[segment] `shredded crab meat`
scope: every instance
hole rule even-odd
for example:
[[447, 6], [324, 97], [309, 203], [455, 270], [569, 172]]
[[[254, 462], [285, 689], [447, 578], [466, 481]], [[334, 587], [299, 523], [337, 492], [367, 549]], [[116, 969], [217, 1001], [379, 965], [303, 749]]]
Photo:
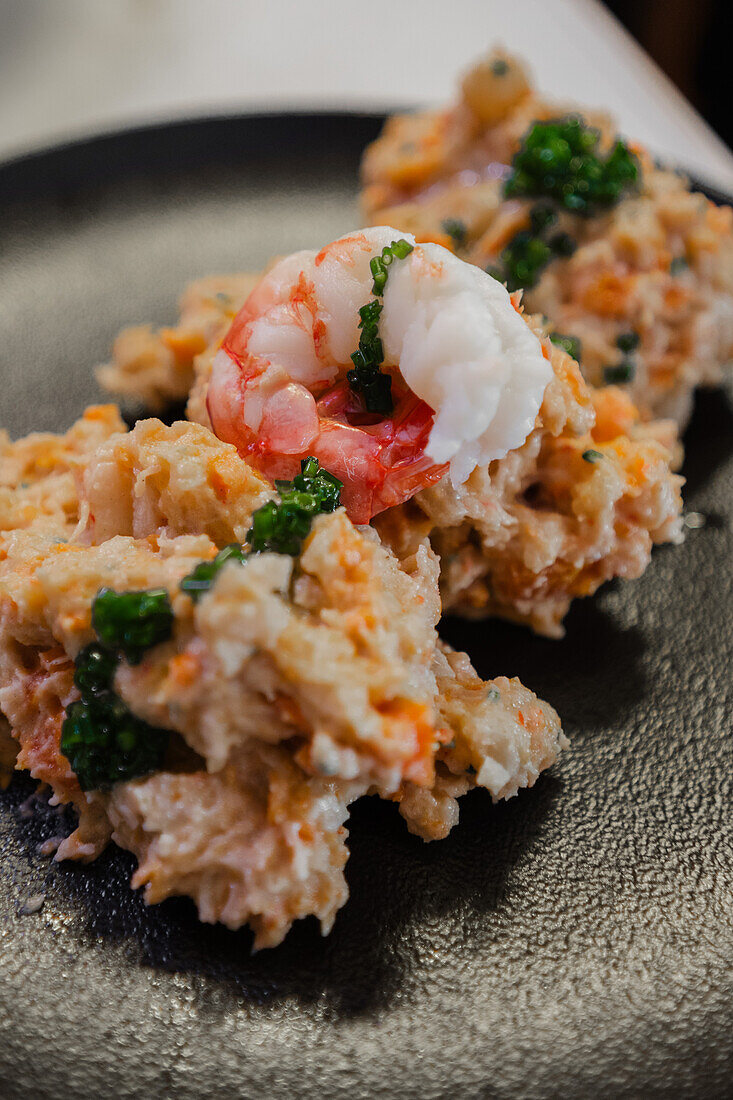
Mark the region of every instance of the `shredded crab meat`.
[[[139, 859], [132, 886], [143, 888], [149, 904], [178, 893], [193, 897], [203, 920], [254, 928], [256, 948], [279, 944], [293, 921], [313, 913], [326, 933], [347, 896], [345, 826], [349, 803], [369, 791], [398, 802], [409, 829], [428, 840], [445, 836], [457, 819], [459, 795], [479, 784], [495, 798], [510, 797], [552, 763], [565, 744], [556, 713], [515, 681], [482, 682], [465, 658], [439, 646], [435, 626], [440, 613], [437, 559], [425, 542], [401, 565], [372, 529], [356, 529], [342, 509], [316, 519], [298, 560], [267, 552], [222, 569], [210, 590], [195, 603], [179, 590], [180, 579], [243, 531], [270, 491], [235, 451], [198, 424], [145, 421], [128, 433], [105, 414], [105, 429], [88, 449], [76, 445], [87, 429], [82, 421], [64, 437], [42, 437], [5, 446], [0, 473], [9, 489], [32, 468], [37, 496], [19, 526], [0, 533], [0, 706], [18, 750], [17, 764], [50, 786], [54, 803], [72, 803], [79, 815], [78, 828], [59, 845], [56, 858], [94, 859], [112, 837]], [[60, 746], [63, 715], [77, 694], [73, 657], [92, 639], [91, 603], [103, 583], [121, 590], [163, 586], [169, 592], [176, 619], [173, 637], [149, 650], [138, 665], [119, 664], [113, 688], [134, 714], [172, 731], [160, 770], [102, 791], [83, 791]], [[73, 508], [63, 515], [47, 506], [73, 451]]]

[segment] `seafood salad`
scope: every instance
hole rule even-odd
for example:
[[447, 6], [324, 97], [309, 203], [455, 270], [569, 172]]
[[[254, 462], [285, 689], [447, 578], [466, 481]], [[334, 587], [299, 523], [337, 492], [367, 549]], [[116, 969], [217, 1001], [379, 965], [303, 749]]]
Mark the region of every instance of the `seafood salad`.
[[112, 839], [139, 858], [132, 886], [143, 887], [149, 903], [180, 893], [193, 897], [203, 920], [254, 928], [256, 948], [279, 944], [294, 919], [314, 914], [327, 932], [346, 897], [346, 820], [349, 803], [367, 793], [395, 801], [410, 830], [427, 841], [445, 837], [458, 819], [457, 797], [479, 785], [497, 799], [512, 797], [554, 762], [565, 741], [556, 712], [515, 679], [481, 680], [466, 657], [439, 642], [435, 627], [440, 613], [436, 557], [426, 540], [406, 566], [370, 528], [355, 526], [339, 503], [340, 483], [309, 457], [292, 483], [266, 481], [229, 445], [198, 424], [144, 420], [128, 432], [113, 407], [92, 407], [65, 436], [41, 435], [1, 445], [2, 522], [0, 574], [0, 705], [19, 750], [16, 764], [50, 787], [54, 802], [73, 804], [79, 825], [59, 846], [57, 859], [93, 860]]
[[362, 203], [366, 219], [411, 231], [420, 241], [438, 241], [513, 288], [523, 288], [526, 308], [544, 316], [548, 332], [568, 348], [590, 383], [621, 385], [646, 418], [671, 417], [684, 427], [695, 386], [717, 384], [733, 358], [733, 214], [692, 190], [683, 177], [656, 164], [645, 148], [619, 138], [607, 114], [546, 101], [532, 86], [526, 66], [518, 59], [496, 50], [464, 75], [457, 100], [444, 110], [393, 116], [364, 155]]
[[[394, 118], [365, 156], [363, 203], [368, 226], [275, 259], [265, 272], [210, 275], [186, 288], [175, 324], [125, 329], [96, 375], [105, 389], [144, 404], [147, 416], [129, 428], [114, 405], [91, 406], [65, 433], [0, 439], [0, 782], [16, 767], [48, 786], [53, 803], [73, 806], [78, 825], [59, 845], [55, 858], [90, 861], [112, 841], [137, 857], [132, 883], [153, 904], [177, 894], [193, 898], [201, 920], [253, 929], [255, 949], [279, 944], [295, 920], [314, 915], [326, 934], [346, 896], [348, 807], [367, 794], [394, 802], [408, 830], [426, 842], [445, 838], [458, 820], [460, 797], [478, 787], [501, 801], [532, 785], [568, 746], [556, 711], [503, 668], [489, 681], [437, 635], [441, 613], [518, 621], [541, 635], [559, 637], [569, 606], [612, 578], [637, 579], [650, 563], [653, 546], [682, 540], [679, 431], [695, 385], [717, 379], [733, 341], [730, 213], [713, 207], [614, 134], [605, 118], [561, 115], [532, 92], [521, 63], [497, 54], [466, 77], [459, 104], [445, 111]], [[186, 401], [186, 418], [169, 424], [154, 416], [172, 401]], [[548, 144], [561, 154], [552, 171], [540, 172]]]

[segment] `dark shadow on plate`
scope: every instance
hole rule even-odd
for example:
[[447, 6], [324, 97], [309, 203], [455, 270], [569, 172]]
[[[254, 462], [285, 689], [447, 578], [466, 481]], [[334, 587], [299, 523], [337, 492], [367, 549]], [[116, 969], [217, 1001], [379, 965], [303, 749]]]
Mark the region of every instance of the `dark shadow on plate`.
[[121, 407], [120, 411], [123, 419], [130, 431], [139, 420], [150, 418], [159, 418], [166, 426], [178, 421], [186, 420], [186, 401], [182, 401], [168, 404], [163, 410], [152, 412], [140, 406], [128, 405]]
[[[445, 841], [428, 844], [409, 834], [394, 804], [367, 797], [355, 804], [349, 824], [351, 856], [346, 870], [351, 895], [328, 938], [321, 937], [315, 919], [297, 922], [280, 947], [251, 955], [252, 933], [201, 924], [189, 899], [173, 899], [152, 907], [145, 906], [140, 892], [132, 893], [128, 883], [136, 861], [113, 845], [93, 865], [49, 864], [45, 886], [70, 913], [74, 932], [82, 942], [107, 941], [124, 945], [130, 963], [205, 978], [199, 1011], [215, 1014], [227, 1012], [233, 1002], [262, 1003], [294, 999], [305, 1004], [323, 1002], [325, 1012], [332, 1017], [359, 1015], [386, 1008], [405, 985], [414, 955], [427, 936], [433, 950], [437, 927], [443, 935], [457, 933], [450, 916], [472, 911], [479, 919], [470, 922], [490, 931], [492, 915], [501, 904], [514, 866], [539, 832], [562, 785], [556, 778], [543, 777], [532, 791], [495, 807], [485, 791], [474, 791], [462, 800], [460, 823]], [[13, 840], [28, 861], [38, 861], [37, 844], [59, 831], [59, 815], [40, 800], [32, 819], [22, 820], [17, 811], [36, 785], [26, 776], [18, 776], [0, 798], [15, 823]], [[212, 984], [221, 994], [211, 998]], [[430, 932], [421, 937], [420, 928], [426, 926]]]
[[[468, 651], [479, 674], [488, 679], [500, 675], [515, 676], [557, 709], [570, 736], [607, 730], [627, 717], [631, 708], [643, 699], [647, 686], [640, 656], [644, 653], [643, 634], [637, 627], [622, 627], [592, 599], [579, 599], [574, 602], [565, 620], [566, 635], [560, 640], [536, 636], [527, 627], [496, 621], [465, 621], [449, 615], [442, 620], [439, 628], [441, 637], [455, 648]], [[604, 591], [614, 590], [620, 582], [614, 581]], [[620, 682], [625, 686], [623, 692], [618, 691]]]
[[99, 193], [104, 187], [134, 186], [136, 178], [154, 182], [164, 195], [169, 182], [190, 174], [205, 179], [221, 169], [248, 167], [256, 156], [260, 173], [282, 171], [283, 159], [320, 170], [324, 175], [334, 166], [343, 171], [344, 160], [352, 165], [355, 174], [364, 146], [377, 137], [385, 121], [382, 114], [354, 111], [209, 117], [148, 125], [60, 145], [5, 162], [0, 167], [0, 200], [21, 208], [34, 199], [48, 199], [50, 192], [58, 205], [77, 206], [92, 191]]
[[714, 390], [700, 390], [696, 394], [692, 417], [684, 436], [685, 456], [682, 471], [686, 481], [683, 491], [685, 499], [692, 499], [695, 494], [703, 489], [710, 478], [733, 453], [733, 401], [731, 397], [731, 387]]

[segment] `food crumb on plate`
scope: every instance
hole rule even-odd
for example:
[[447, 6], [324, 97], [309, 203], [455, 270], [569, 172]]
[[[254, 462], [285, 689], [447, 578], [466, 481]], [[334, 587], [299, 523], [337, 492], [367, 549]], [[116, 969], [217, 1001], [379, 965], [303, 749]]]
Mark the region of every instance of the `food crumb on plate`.
[[42, 908], [44, 904], [46, 896], [43, 892], [29, 896], [26, 901], [22, 904], [18, 910], [18, 916], [24, 916], [33, 915], [39, 912]]

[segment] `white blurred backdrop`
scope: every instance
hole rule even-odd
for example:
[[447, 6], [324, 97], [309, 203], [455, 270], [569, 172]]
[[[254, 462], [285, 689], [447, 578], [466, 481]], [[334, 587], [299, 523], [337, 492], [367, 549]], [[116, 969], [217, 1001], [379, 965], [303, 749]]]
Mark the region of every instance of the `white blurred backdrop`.
[[169, 118], [292, 108], [380, 109], [445, 102], [452, 94], [457, 74], [488, 46], [498, 42], [528, 59], [543, 90], [558, 97], [611, 109], [625, 134], [643, 141], [660, 157], [685, 167], [717, 187], [733, 192], [733, 155], [597, 0], [329, 0], [0, 0], [0, 158], [92, 133]]

